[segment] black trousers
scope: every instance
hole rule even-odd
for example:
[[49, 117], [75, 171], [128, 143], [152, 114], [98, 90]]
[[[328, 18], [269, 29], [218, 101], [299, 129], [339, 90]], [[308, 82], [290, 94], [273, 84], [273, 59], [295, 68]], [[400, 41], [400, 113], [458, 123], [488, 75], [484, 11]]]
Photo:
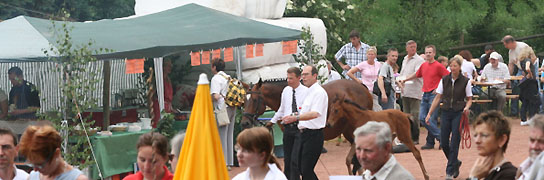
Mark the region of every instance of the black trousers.
[[300, 132], [297, 126], [293, 125], [289, 126], [285, 125], [285, 128], [283, 132], [283, 139], [284, 161], [284, 172], [285, 176], [289, 179], [293, 179], [297, 180], [300, 179], [300, 172], [298, 168], [293, 168], [292, 163], [293, 165], [292, 161], [296, 161], [300, 158], [296, 157], [293, 157], [292, 154], [295, 142], [296, 137], [299, 136]]
[[320, 156], [322, 148], [323, 148], [324, 138], [322, 129], [312, 130], [307, 129], [301, 132], [297, 138], [295, 139], [295, 143], [293, 151], [292, 157], [299, 157], [298, 161], [294, 162], [292, 169], [298, 167], [302, 176], [302, 180], [316, 180], [318, 179], [314, 171], [315, 166]]

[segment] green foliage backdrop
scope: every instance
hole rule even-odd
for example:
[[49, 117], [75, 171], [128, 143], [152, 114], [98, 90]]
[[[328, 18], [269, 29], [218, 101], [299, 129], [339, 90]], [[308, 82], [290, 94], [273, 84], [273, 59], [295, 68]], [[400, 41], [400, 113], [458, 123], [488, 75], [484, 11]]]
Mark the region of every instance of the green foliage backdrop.
[[[443, 0], [350, 0], [289, 0], [284, 17], [312, 17], [322, 19], [327, 29], [328, 45], [327, 60], [334, 60], [334, 54], [343, 45], [349, 41], [348, 34], [353, 29], [360, 30], [362, 42], [378, 47], [379, 54], [384, 54], [389, 47], [396, 47], [403, 53], [405, 41], [412, 39], [419, 43], [419, 52], [423, 52], [421, 48], [428, 44], [433, 44], [437, 46], [437, 54], [451, 57], [460, 50], [448, 50], [461, 44], [461, 36], [464, 40], [463, 44], [473, 44], [500, 40], [505, 35], [510, 34], [517, 38], [544, 32], [544, 0], [526, 0], [522, 1], [504, 0], [459, 0], [455, 1]], [[534, 48], [536, 52], [544, 52], [544, 38], [524, 41]], [[469, 49], [475, 57], [483, 53], [483, 47]], [[506, 57], [507, 52], [502, 45], [498, 44], [493, 47]]]

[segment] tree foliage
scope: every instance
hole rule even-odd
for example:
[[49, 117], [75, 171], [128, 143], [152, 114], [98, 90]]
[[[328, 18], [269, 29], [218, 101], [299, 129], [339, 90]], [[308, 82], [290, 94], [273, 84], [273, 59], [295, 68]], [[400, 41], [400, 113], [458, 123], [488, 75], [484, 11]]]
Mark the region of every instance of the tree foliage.
[[24, 15], [41, 18], [59, 20], [63, 18], [54, 15], [58, 14], [60, 9], [64, 9], [71, 17], [67, 20], [76, 21], [91, 21], [103, 19], [124, 17], [134, 15], [134, 10], [135, 0], [2, 0], [0, 3], [0, 20], [6, 20], [20, 15]]
[[[449, 50], [449, 48], [465, 44], [481, 43], [500, 40], [504, 35], [510, 34], [516, 37], [522, 37], [534, 34], [544, 33], [544, 0], [529, 0], [523, 1], [501, 0], [460, 0], [456, 1], [438, 0], [434, 1], [424, 0], [328, 0], [289, 0], [285, 15], [289, 17], [309, 17], [322, 19], [327, 29], [328, 44], [326, 57], [330, 60], [334, 60], [334, 54], [343, 45], [349, 42], [348, 33], [353, 29], [360, 31], [362, 41], [370, 45], [374, 45], [378, 47], [379, 54], [385, 54], [388, 48], [395, 47], [403, 51], [405, 42], [411, 39], [419, 43], [420, 53], [425, 45], [432, 44], [437, 46], [438, 54], [450, 56], [457, 54], [458, 50]], [[526, 40], [537, 52], [544, 51], [542, 39]], [[483, 47], [469, 49], [476, 56], [483, 53]], [[502, 45], [495, 45], [495, 49], [505, 56], [507, 52]]]

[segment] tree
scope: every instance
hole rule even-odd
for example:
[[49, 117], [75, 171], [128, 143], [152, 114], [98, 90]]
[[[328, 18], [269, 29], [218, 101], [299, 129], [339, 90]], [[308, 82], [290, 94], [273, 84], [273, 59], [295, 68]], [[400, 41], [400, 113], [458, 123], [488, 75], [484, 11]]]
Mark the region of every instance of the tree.
[[[327, 29], [328, 46], [327, 59], [334, 60], [334, 55], [341, 46], [349, 41], [347, 36], [352, 29], [360, 30], [362, 42], [378, 47], [379, 54], [385, 54], [388, 48], [393, 47], [403, 50], [405, 42], [411, 39], [417, 41], [421, 50], [425, 45], [432, 44], [436, 45], [439, 54], [451, 57], [459, 52], [449, 50], [449, 48], [463, 44], [479, 43], [500, 40], [505, 34], [510, 34], [516, 37], [520, 37], [532, 34], [542, 33], [544, 24], [544, 4], [542, 0], [515, 1], [507, 0], [480, 0], [476, 1], [466, 0], [453, 1], [441, 0], [434, 1], [424, 0], [414, 0], [410, 1], [394, 0], [289, 0], [285, 16], [290, 17], [298, 16], [307, 17], [313, 17], [322, 19]], [[527, 42], [537, 51], [543, 51], [543, 41], [531, 40]], [[482, 48], [469, 49], [475, 54], [482, 54]], [[501, 54], [508, 54], [502, 46], [497, 48]]]

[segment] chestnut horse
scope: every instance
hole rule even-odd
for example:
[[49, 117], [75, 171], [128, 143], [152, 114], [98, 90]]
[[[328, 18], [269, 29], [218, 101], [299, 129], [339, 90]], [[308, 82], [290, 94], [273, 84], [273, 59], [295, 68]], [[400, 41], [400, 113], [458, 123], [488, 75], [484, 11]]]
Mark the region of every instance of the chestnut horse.
[[[385, 122], [389, 124], [394, 139], [395, 136], [410, 149], [416, 159], [419, 163], [421, 169], [426, 180], [430, 179], [424, 166], [420, 152], [415, 146], [412, 140], [410, 130], [411, 130], [410, 126], [411, 124], [410, 115], [395, 109], [391, 109], [375, 112], [368, 108], [362, 107], [357, 103], [343, 97], [335, 99], [329, 108], [331, 111], [329, 114], [327, 122], [333, 127], [338, 124], [342, 126], [360, 127], [370, 121]], [[347, 121], [343, 118], [338, 117], [346, 117], [353, 120]]]
[[[255, 126], [259, 124], [257, 118], [265, 112], [267, 106], [276, 112], [279, 108], [281, 99], [281, 93], [288, 83], [284, 80], [275, 79], [277, 80], [269, 80], [262, 82], [261, 80], [256, 84], [247, 92], [250, 96], [244, 107], [243, 117], [241, 121], [241, 125], [243, 129]], [[352, 99], [363, 107], [370, 109], [372, 109], [373, 104], [372, 97], [367, 88], [363, 85], [351, 80], [342, 79], [338, 80], [332, 81], [322, 86], [327, 92], [329, 99], [329, 109], [328, 113], [330, 114], [331, 105], [335, 97], [345, 96]], [[330, 140], [335, 138], [342, 134], [344, 135], [345, 139], [351, 143], [351, 147], [350, 152], [346, 158], [346, 164], [349, 174], [351, 174], [351, 162], [354, 152], [354, 138], [353, 131], [358, 127], [348, 125], [348, 123], [334, 125], [332, 126], [326, 125], [323, 131], [325, 140]], [[350, 119], [345, 119], [345, 121], [350, 121]], [[348, 116], [346, 116], [337, 118], [343, 118]]]

